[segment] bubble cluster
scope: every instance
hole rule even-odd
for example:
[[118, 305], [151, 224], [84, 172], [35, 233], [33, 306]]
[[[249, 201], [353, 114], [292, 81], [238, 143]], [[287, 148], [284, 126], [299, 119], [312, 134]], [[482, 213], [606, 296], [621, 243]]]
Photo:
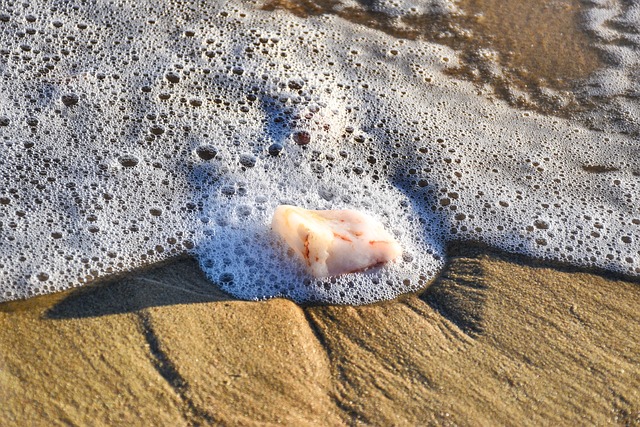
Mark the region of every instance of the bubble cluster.
[[[267, 11], [239, 2], [198, 3], [130, 1], [52, 3], [41, 1], [7, 4], [0, 17], [0, 145], [3, 161], [0, 177], [0, 300], [10, 300], [58, 291], [186, 253], [196, 256], [213, 283], [241, 298], [256, 299], [284, 296], [301, 302], [368, 303], [421, 289], [444, 265], [446, 243], [453, 240], [475, 240], [515, 253], [640, 277], [640, 147], [636, 140], [622, 134], [589, 131], [570, 121], [519, 111], [476, 95], [472, 84], [453, 80], [442, 71], [457, 62], [455, 51], [427, 41], [402, 39], [331, 16], [301, 18], [282, 11]], [[405, 250], [401, 260], [386, 267], [326, 280], [314, 280], [305, 274], [295, 257], [269, 232], [270, 217], [279, 203], [314, 209], [352, 208], [370, 212], [394, 234]]]

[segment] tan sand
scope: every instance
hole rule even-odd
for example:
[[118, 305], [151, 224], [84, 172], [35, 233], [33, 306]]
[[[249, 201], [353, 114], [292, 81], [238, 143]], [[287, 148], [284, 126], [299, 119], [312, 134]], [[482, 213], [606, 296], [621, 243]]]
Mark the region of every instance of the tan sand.
[[258, 303], [235, 301], [211, 287], [192, 260], [184, 260], [126, 279], [64, 294], [0, 305], [0, 398], [3, 403], [3, 425], [160, 425], [237, 424], [334, 425], [357, 424], [390, 425], [459, 424], [574, 425], [615, 423], [629, 426], [640, 422], [640, 342], [640, 285], [590, 274], [527, 266], [486, 251], [470, 250], [455, 257], [447, 271], [422, 295], [365, 307], [300, 307], [284, 299]]

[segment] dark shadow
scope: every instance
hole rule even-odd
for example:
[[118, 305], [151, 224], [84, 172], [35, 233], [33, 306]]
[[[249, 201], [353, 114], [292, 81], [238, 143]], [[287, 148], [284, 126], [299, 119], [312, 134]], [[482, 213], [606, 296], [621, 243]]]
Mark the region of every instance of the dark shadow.
[[577, 267], [558, 262], [537, 259], [523, 255], [514, 254], [499, 250], [479, 242], [469, 241], [456, 241], [450, 243], [447, 248], [447, 265], [439, 275], [426, 289], [419, 297], [471, 337], [476, 337], [484, 332], [483, 321], [484, 306], [486, 302], [488, 287], [484, 280], [485, 274], [483, 270], [481, 260], [487, 257], [531, 268], [543, 268], [571, 274], [581, 273], [598, 275], [608, 280], [618, 280], [640, 284], [640, 278], [594, 268]]
[[512, 253], [498, 249], [481, 242], [469, 240], [459, 240], [450, 242], [447, 246], [447, 253], [451, 260], [455, 257], [487, 256], [523, 266], [535, 268], [546, 268], [555, 270], [564, 273], [580, 273], [597, 275], [609, 280], [630, 282], [635, 283], [640, 285], [640, 277], [596, 267], [579, 266], [568, 264], [569, 261], [564, 262], [538, 258], [522, 254]]
[[84, 318], [135, 312], [146, 308], [182, 304], [228, 301], [236, 299], [222, 291], [206, 277], [195, 259], [183, 257], [164, 264], [129, 274], [125, 277], [107, 280], [71, 291], [68, 296], [45, 312], [45, 317], [51, 319]]
[[[69, 291], [66, 296], [43, 314], [49, 319], [85, 318], [136, 312], [145, 308], [183, 304], [231, 301], [240, 301], [221, 290], [205, 276], [195, 259], [181, 256], [166, 263]], [[640, 284], [640, 279], [602, 270], [581, 268], [504, 252], [476, 242], [459, 241], [450, 243], [447, 249], [448, 259], [447, 266], [419, 297], [470, 336], [480, 335], [483, 331], [483, 314], [487, 288], [484, 282], [481, 260], [484, 256], [535, 268], [548, 268], [567, 273], [585, 273], [596, 274], [611, 280], [623, 280]], [[324, 304], [304, 304], [305, 307]]]
[[476, 337], [484, 332], [483, 322], [484, 307], [487, 298], [486, 293], [488, 288], [484, 281], [484, 276], [479, 257], [486, 252], [477, 247], [465, 247], [463, 251], [447, 250], [450, 255], [449, 261], [444, 269], [420, 297], [425, 302], [471, 337]]

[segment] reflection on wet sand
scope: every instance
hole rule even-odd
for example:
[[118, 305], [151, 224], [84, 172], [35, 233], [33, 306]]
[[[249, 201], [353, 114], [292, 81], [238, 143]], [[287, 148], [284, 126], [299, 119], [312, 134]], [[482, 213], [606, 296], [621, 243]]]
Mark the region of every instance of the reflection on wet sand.
[[446, 45], [459, 51], [461, 66], [449, 68], [448, 74], [473, 81], [480, 85], [489, 85], [495, 95], [513, 105], [565, 117], [593, 106], [591, 101], [580, 96], [578, 92], [584, 80], [594, 71], [603, 65], [601, 56], [581, 26], [581, 9], [579, 0], [543, 1], [532, 3], [525, 0], [505, 1], [493, 0], [463, 0], [456, 3], [458, 10], [444, 12], [440, 8], [426, 13], [412, 13], [396, 17], [375, 9], [371, 2], [361, 0], [357, 6], [346, 6], [335, 0], [307, 0], [303, 1], [270, 0], [262, 8], [266, 10], [283, 9], [301, 17], [325, 14], [333, 14], [354, 23], [379, 30], [398, 38], [426, 40]]

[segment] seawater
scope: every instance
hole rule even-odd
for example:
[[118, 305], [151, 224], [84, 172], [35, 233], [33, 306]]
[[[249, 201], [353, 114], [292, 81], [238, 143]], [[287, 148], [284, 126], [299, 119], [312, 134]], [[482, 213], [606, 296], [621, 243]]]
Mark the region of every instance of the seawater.
[[[70, 288], [186, 253], [195, 256], [213, 284], [243, 299], [261, 299], [283, 296], [302, 302], [361, 304], [389, 298], [424, 287], [446, 264], [445, 246], [453, 240], [478, 241], [509, 252], [640, 277], [640, 146], [635, 131], [639, 115], [634, 97], [638, 94], [637, 47], [638, 12], [625, 2], [592, 3], [588, 25], [615, 60], [584, 84], [589, 97], [610, 99], [598, 117], [605, 125], [598, 131], [586, 129], [581, 122], [519, 110], [480, 94], [472, 83], [453, 79], [445, 71], [460, 61], [455, 50], [432, 42], [399, 38], [328, 14], [302, 18], [283, 10], [265, 10], [261, 2], [171, 2], [125, 1], [65, 2], [5, 2], [0, 13], [0, 241], [0, 300], [20, 299]], [[320, 281], [309, 278], [296, 258], [269, 231], [270, 216], [279, 203], [314, 209], [360, 209], [380, 219], [405, 248], [401, 260], [384, 267]], [[410, 14], [457, 12], [454, 2], [433, 2], [378, 7], [391, 20]], [[616, 111], [616, 121], [606, 120], [607, 111]]]

